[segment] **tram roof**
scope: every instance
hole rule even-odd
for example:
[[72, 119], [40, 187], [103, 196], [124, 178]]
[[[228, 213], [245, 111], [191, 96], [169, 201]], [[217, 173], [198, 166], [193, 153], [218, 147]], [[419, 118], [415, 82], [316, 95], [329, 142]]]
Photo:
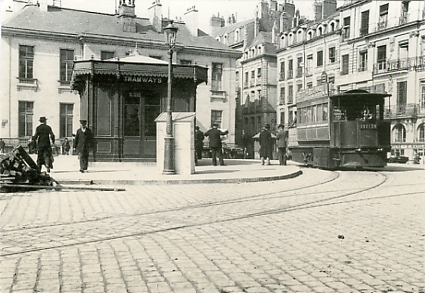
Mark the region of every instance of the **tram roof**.
[[362, 98], [368, 98], [372, 99], [389, 97], [392, 95], [385, 93], [372, 93], [365, 90], [361, 90], [357, 89], [358, 90], [350, 90], [342, 93], [334, 94], [330, 96], [331, 99], [342, 98], [346, 99], [347, 98], [355, 98], [353, 97]]

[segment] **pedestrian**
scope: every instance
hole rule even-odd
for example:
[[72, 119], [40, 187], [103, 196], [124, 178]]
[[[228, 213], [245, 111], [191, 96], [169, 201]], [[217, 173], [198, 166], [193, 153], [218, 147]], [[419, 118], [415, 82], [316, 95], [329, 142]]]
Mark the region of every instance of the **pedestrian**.
[[35, 133], [32, 139], [35, 143], [37, 147], [37, 166], [41, 172], [42, 166], [44, 164], [49, 174], [51, 169], [53, 169], [53, 161], [52, 146], [55, 142], [55, 136], [51, 128], [47, 123], [47, 117], [40, 117], [39, 119], [40, 125], [36, 129]]
[[0, 153], [2, 153], [2, 155], [5, 151], [5, 141], [4, 143], [3, 139], [0, 138]]
[[217, 154], [219, 158], [219, 165], [224, 166], [223, 154], [222, 149], [222, 145], [221, 136], [224, 135], [229, 134], [227, 130], [223, 132], [222, 131], [218, 129], [218, 124], [214, 123], [211, 129], [208, 130], [205, 134], [206, 137], [209, 137], [209, 145], [211, 149], [212, 153], [212, 162], [214, 166], [217, 166]]
[[68, 138], [65, 137], [62, 143], [62, 154], [64, 155], [66, 155], [64, 154], [69, 155], [70, 145]]
[[88, 128], [86, 120], [80, 120], [80, 127], [77, 131], [74, 141], [74, 148], [78, 154], [80, 165], [80, 172], [83, 173], [87, 171], [88, 167], [88, 163], [89, 153], [93, 146], [93, 141], [94, 139], [93, 134], [90, 128]]
[[269, 124], [265, 124], [259, 136], [260, 152], [261, 161], [262, 165], [264, 165], [266, 160], [267, 164], [267, 165], [271, 165], [270, 160], [272, 157], [273, 146], [273, 142], [270, 130], [270, 126]]
[[199, 126], [196, 126], [195, 129], [196, 129], [195, 134], [195, 148], [196, 158], [199, 160], [203, 159], [202, 158], [203, 147], [204, 133], [200, 130]]
[[278, 126], [278, 132], [276, 136], [276, 142], [278, 150], [278, 154], [279, 162], [280, 165], [285, 165], [287, 164], [286, 160], [287, 160], [286, 154], [287, 140], [288, 135], [287, 131], [285, 131], [283, 123]]

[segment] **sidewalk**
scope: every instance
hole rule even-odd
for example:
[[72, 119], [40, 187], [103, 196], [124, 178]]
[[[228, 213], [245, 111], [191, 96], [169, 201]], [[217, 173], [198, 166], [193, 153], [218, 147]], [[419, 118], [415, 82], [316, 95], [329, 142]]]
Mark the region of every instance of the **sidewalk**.
[[278, 180], [292, 178], [301, 175], [302, 173], [299, 167], [295, 165], [280, 166], [277, 160], [273, 160], [271, 165], [261, 165], [260, 160], [226, 159], [225, 162], [226, 166], [212, 166], [211, 158], [205, 158], [198, 161], [198, 166], [195, 167], [195, 173], [190, 175], [163, 175], [157, 168], [156, 163], [143, 162], [89, 162], [88, 173], [79, 173], [79, 164], [77, 156], [60, 155], [54, 158], [54, 168], [49, 175], [61, 184], [106, 184], [111, 185], [134, 184], [184, 184], [207, 183], [237, 183], [263, 181]]

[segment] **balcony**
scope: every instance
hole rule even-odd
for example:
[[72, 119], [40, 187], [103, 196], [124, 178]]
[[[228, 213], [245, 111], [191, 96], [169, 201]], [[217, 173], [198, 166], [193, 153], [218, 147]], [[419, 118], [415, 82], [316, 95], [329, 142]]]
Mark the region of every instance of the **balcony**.
[[400, 16], [399, 19], [399, 25], [402, 25], [407, 23], [408, 21], [408, 14], [404, 14]]
[[279, 81], [284, 81], [285, 79], [285, 72], [280, 72], [279, 77]]
[[361, 37], [367, 35], [369, 32], [369, 26], [364, 26], [366, 27], [362, 27], [360, 30], [360, 35]]
[[424, 67], [425, 63], [424, 62], [425, 60], [423, 56], [418, 57], [403, 58], [384, 61], [380, 61], [374, 65], [373, 72], [374, 75], [385, 73], [405, 71], [422, 71]]
[[383, 20], [385, 21], [381, 21], [377, 23], [377, 25], [375, 29], [375, 31], [379, 31], [387, 28], [388, 22], [387, 20]]
[[293, 70], [288, 70], [288, 80], [293, 78]]
[[419, 104], [409, 103], [407, 104], [398, 105], [390, 106], [391, 107], [385, 109], [384, 118], [388, 119], [409, 118], [416, 118], [419, 113], [423, 111], [419, 108]]
[[296, 78], [298, 78], [302, 77], [302, 67], [298, 67], [296, 70]]

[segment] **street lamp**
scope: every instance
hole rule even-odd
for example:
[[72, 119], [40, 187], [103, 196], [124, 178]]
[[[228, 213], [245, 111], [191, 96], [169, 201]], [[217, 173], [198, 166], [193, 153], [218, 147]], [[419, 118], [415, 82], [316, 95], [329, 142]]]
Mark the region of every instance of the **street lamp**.
[[172, 80], [173, 76], [172, 59], [176, 41], [176, 37], [178, 28], [173, 25], [173, 21], [169, 21], [171, 22], [163, 29], [166, 35], [166, 41], [169, 47], [168, 79], [167, 100], [167, 106], [166, 129], [166, 134], [164, 138], [164, 165], [163, 174], [175, 174], [174, 149], [174, 144], [172, 114], [172, 108], [171, 104], [172, 94]]

